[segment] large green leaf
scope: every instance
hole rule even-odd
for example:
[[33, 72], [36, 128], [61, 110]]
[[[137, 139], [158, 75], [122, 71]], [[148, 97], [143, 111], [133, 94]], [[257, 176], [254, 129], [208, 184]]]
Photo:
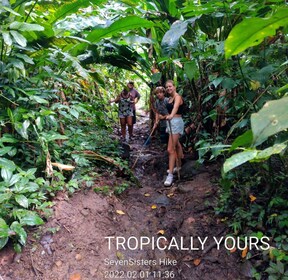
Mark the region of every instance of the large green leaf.
[[253, 145], [255, 146], [259, 145], [265, 141], [268, 137], [273, 135], [288, 128], [288, 97], [284, 97], [284, 98], [277, 100], [267, 102], [259, 112], [251, 115], [251, 124], [253, 135]]
[[14, 211], [13, 210], [13, 215], [17, 217], [19, 220], [21, 225], [30, 225], [28, 226], [40, 225], [44, 223], [42, 219], [38, 216], [36, 212], [31, 211], [23, 209], [19, 209]]
[[127, 16], [129, 17], [122, 18], [116, 21], [106, 28], [101, 28], [99, 27], [95, 29], [90, 33], [88, 35], [86, 39], [92, 43], [99, 42], [102, 38], [106, 38], [114, 35], [120, 32], [123, 32], [136, 29], [139, 28], [149, 28], [151, 27], [155, 24], [145, 19], [135, 16]]
[[260, 44], [266, 36], [271, 36], [275, 35], [276, 31], [279, 27], [288, 25], [288, 8], [283, 8], [278, 10], [271, 18], [253, 18], [245, 19], [240, 23], [233, 28], [228, 37], [225, 43], [225, 53], [226, 59], [241, 52], [250, 47]]
[[36, 24], [32, 24], [23, 22], [19, 22], [15, 21], [9, 25], [10, 29], [18, 30], [23, 31], [44, 31], [44, 27], [41, 27], [43, 26]]
[[184, 35], [186, 33], [188, 26], [189, 23], [194, 23], [197, 18], [193, 18], [188, 20], [182, 21], [176, 21], [176, 22], [172, 24], [171, 28], [165, 34], [162, 40], [161, 45], [163, 50], [163, 54], [165, 55], [169, 54], [169, 52], [177, 47], [180, 37]]
[[11, 178], [13, 174], [14, 173], [10, 170], [12, 169], [10, 169], [3, 167], [1, 169], [1, 176], [5, 182], [8, 182]]
[[18, 32], [14, 30], [11, 30], [10, 33], [14, 39], [20, 46], [25, 47], [26, 47], [27, 43], [27, 41], [25, 37]]
[[244, 134], [242, 134], [235, 139], [232, 144], [230, 150], [230, 152], [234, 150], [240, 146], [245, 147], [249, 147], [251, 144], [253, 140], [253, 135], [251, 130], [247, 130]]
[[226, 173], [231, 170], [250, 160], [254, 159], [257, 155], [257, 150], [247, 150], [242, 152], [241, 152], [234, 155], [227, 159], [224, 163], [223, 167], [223, 171]]
[[19, 242], [23, 245], [25, 245], [27, 238], [27, 234], [26, 232], [20, 224], [19, 222], [15, 221], [10, 225], [10, 229], [16, 233], [19, 238]]
[[12, 43], [12, 39], [9, 32], [7, 31], [3, 31], [2, 33], [3, 39], [6, 45], [11, 46], [13, 42]]
[[255, 159], [258, 160], [266, 160], [270, 157], [275, 154], [280, 154], [285, 148], [286, 150], [287, 145], [282, 143], [280, 144], [276, 144], [263, 150], [259, 152]]
[[9, 201], [10, 197], [11, 199], [12, 193], [13, 192], [2, 193], [1, 191], [0, 199], [0, 203], [2, 203], [6, 201], [6, 202]]
[[187, 77], [191, 82], [192, 78], [196, 78], [195, 77], [198, 73], [198, 69], [197, 64], [195, 60], [190, 61], [186, 62], [185, 61], [184, 67], [184, 71]]
[[9, 228], [5, 221], [1, 217], [0, 220], [0, 249], [1, 249], [5, 246], [8, 241], [9, 235]]
[[61, 6], [60, 7], [58, 10], [56, 10], [53, 16], [49, 21], [52, 24], [56, 22], [57, 20], [62, 19], [68, 15], [75, 13], [81, 8], [84, 8], [89, 6], [92, 4], [99, 5], [103, 3], [107, 2], [107, 0], [73, 0], [75, 1], [70, 1], [67, 3]]
[[15, 126], [16, 131], [20, 134], [23, 138], [28, 139], [28, 133], [27, 129], [28, 129], [30, 125], [30, 121], [28, 120], [26, 120], [22, 123], [16, 123]]
[[0, 168], [4, 168], [9, 169], [12, 171], [14, 171], [16, 168], [16, 166], [14, 162], [5, 158], [1, 158], [0, 156]]
[[28, 208], [29, 204], [28, 198], [25, 196], [21, 194], [17, 195], [15, 195], [15, 201], [20, 205], [25, 208]]
[[9, 151], [13, 148], [9, 146], [2, 148], [0, 148], [0, 156], [2, 156], [8, 153], [9, 152], [11, 152]]

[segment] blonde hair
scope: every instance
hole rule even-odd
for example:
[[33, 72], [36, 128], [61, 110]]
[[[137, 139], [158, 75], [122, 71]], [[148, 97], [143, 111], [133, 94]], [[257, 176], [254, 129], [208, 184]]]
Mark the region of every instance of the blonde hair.
[[175, 84], [173, 80], [168, 80], [165, 82], [165, 86], [168, 84], [166, 83], [171, 83], [175, 88]]

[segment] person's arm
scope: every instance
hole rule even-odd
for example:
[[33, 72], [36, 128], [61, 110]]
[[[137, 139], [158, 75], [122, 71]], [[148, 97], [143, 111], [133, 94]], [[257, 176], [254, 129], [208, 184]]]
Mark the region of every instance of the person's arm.
[[120, 100], [120, 95], [119, 95], [114, 99], [109, 100], [109, 103], [114, 103], [112, 102], [118, 103]]
[[139, 100], [141, 96], [137, 90], [136, 91], [135, 89], [136, 93], [134, 101], [135, 104], [138, 103]]

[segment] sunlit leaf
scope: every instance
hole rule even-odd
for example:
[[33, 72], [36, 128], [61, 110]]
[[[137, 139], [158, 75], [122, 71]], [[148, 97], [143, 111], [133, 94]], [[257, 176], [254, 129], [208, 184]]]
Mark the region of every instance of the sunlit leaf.
[[13, 174], [14, 173], [10, 170], [12, 169], [10, 169], [3, 167], [1, 169], [1, 176], [5, 182], [8, 182], [9, 181]]
[[11, 30], [10, 33], [14, 39], [20, 46], [25, 47], [26, 47], [27, 43], [27, 41], [25, 37], [18, 32], [13, 30]]
[[29, 204], [27, 197], [23, 196], [25, 195], [20, 194], [19, 195], [15, 195], [15, 201], [21, 206], [25, 208], [28, 208]]
[[62, 164], [60, 163], [52, 162], [52, 164], [51, 162], [52, 166], [54, 166], [60, 169], [61, 170], [67, 171], [71, 171], [71, 170], [75, 169], [75, 166]]
[[257, 155], [257, 150], [248, 150], [246, 151], [245, 151], [235, 154], [229, 158], [225, 161], [223, 167], [223, 171], [226, 173], [231, 170], [250, 160], [254, 159]]
[[80, 273], [76, 272], [77, 273], [72, 273], [74, 274], [70, 275], [69, 280], [82, 280], [82, 277]]
[[4, 219], [0, 218], [0, 249], [1, 249], [7, 244], [9, 237], [9, 228]]
[[197, 18], [193, 18], [188, 20], [182, 21], [179, 20], [174, 22], [170, 28], [164, 35], [161, 44], [163, 51], [164, 55], [168, 54], [178, 46], [179, 41], [180, 37], [184, 35], [186, 33], [188, 26], [188, 24], [194, 24], [194, 23]]
[[11, 46], [13, 42], [12, 43], [12, 39], [9, 32], [5, 31], [2, 32], [3, 39], [6, 45]]
[[267, 159], [271, 156], [275, 154], [279, 154], [288, 147], [287, 146], [287, 145], [282, 143], [280, 144], [274, 144], [274, 145], [263, 150], [259, 152], [255, 159], [258, 160], [265, 160]]
[[244, 247], [246, 248], [243, 250], [242, 249], [241, 257], [244, 258], [247, 256], [248, 251], [248, 247]]
[[27, 238], [27, 234], [26, 232], [20, 224], [19, 222], [15, 221], [11, 224], [10, 229], [12, 230], [18, 235], [20, 243], [23, 245], [25, 245]]
[[116, 213], [120, 215], [126, 215], [124, 214], [126, 213], [121, 210], [116, 210]]
[[0, 168], [4, 168], [9, 169], [12, 171], [14, 171], [16, 168], [16, 166], [14, 162], [5, 158], [1, 158], [0, 156]]
[[152, 196], [148, 193], [145, 193], [144, 195], [145, 197], [149, 197]]
[[124, 259], [124, 255], [120, 252], [118, 251], [117, 250], [116, 255], [119, 260], [123, 260]]
[[59, 7], [59, 8], [54, 14], [52, 18], [51, 16], [50, 23], [54, 23], [58, 20], [63, 18], [70, 14], [76, 13], [80, 8], [84, 8], [89, 6], [92, 3], [96, 5], [99, 5], [107, 1], [108, 0], [72, 0], [74, 1], [70, 1]]
[[255, 201], [257, 198], [251, 194], [249, 196], [251, 202]]
[[106, 38], [118, 33], [136, 29], [139, 28], [145, 27], [147, 28], [151, 27], [155, 24], [154, 23], [145, 19], [135, 16], [128, 16], [120, 19], [111, 24], [108, 28], [99, 28], [101, 27], [96, 28], [88, 35], [86, 39], [93, 43], [100, 41], [102, 38]]
[[27, 129], [28, 129], [30, 125], [30, 121], [28, 120], [26, 120], [22, 123], [16, 123], [15, 126], [16, 131], [20, 134], [23, 138], [28, 139], [28, 133]]
[[28, 225], [30, 226], [41, 225], [44, 223], [42, 219], [39, 217], [37, 213], [32, 211], [21, 209], [14, 211], [14, 215], [16, 215], [17, 216], [19, 220], [21, 225]]
[[44, 31], [44, 27], [40, 25], [36, 24], [32, 24], [24, 22], [19, 22], [15, 21], [9, 25], [10, 29], [18, 30], [23, 31]]
[[255, 46], [261, 43], [266, 37], [275, 35], [276, 32], [279, 27], [288, 25], [287, 19], [288, 13], [288, 8], [280, 8], [271, 18], [249, 18], [245, 19], [240, 23], [233, 28], [228, 37], [225, 43], [225, 53], [226, 59], [241, 52], [250, 47]]
[[251, 124], [253, 135], [253, 143], [255, 146], [259, 145], [265, 141], [266, 141], [268, 137], [273, 135], [288, 128], [288, 97], [284, 97], [280, 99], [267, 102], [259, 112], [251, 115]]
[[197, 266], [201, 263], [201, 259], [194, 259], [193, 262], [194, 265]]
[[153, 205], [152, 204], [151, 209], [157, 209], [157, 205]]

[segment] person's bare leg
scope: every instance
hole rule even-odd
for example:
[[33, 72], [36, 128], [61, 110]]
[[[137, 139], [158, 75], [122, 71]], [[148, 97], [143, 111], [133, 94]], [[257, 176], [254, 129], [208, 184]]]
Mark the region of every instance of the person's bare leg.
[[167, 150], [169, 155], [169, 173], [173, 174], [173, 172], [174, 168], [177, 163], [176, 160], [178, 160], [177, 157], [177, 147], [174, 145], [177, 144], [179, 139], [179, 135], [178, 134], [172, 135], [170, 135], [169, 138]]
[[126, 119], [124, 118], [120, 118], [121, 132], [122, 138], [125, 139], [126, 137]]
[[131, 116], [132, 117], [128, 117], [126, 118], [127, 122], [128, 128], [129, 137], [132, 137], [133, 135], [133, 117]]

